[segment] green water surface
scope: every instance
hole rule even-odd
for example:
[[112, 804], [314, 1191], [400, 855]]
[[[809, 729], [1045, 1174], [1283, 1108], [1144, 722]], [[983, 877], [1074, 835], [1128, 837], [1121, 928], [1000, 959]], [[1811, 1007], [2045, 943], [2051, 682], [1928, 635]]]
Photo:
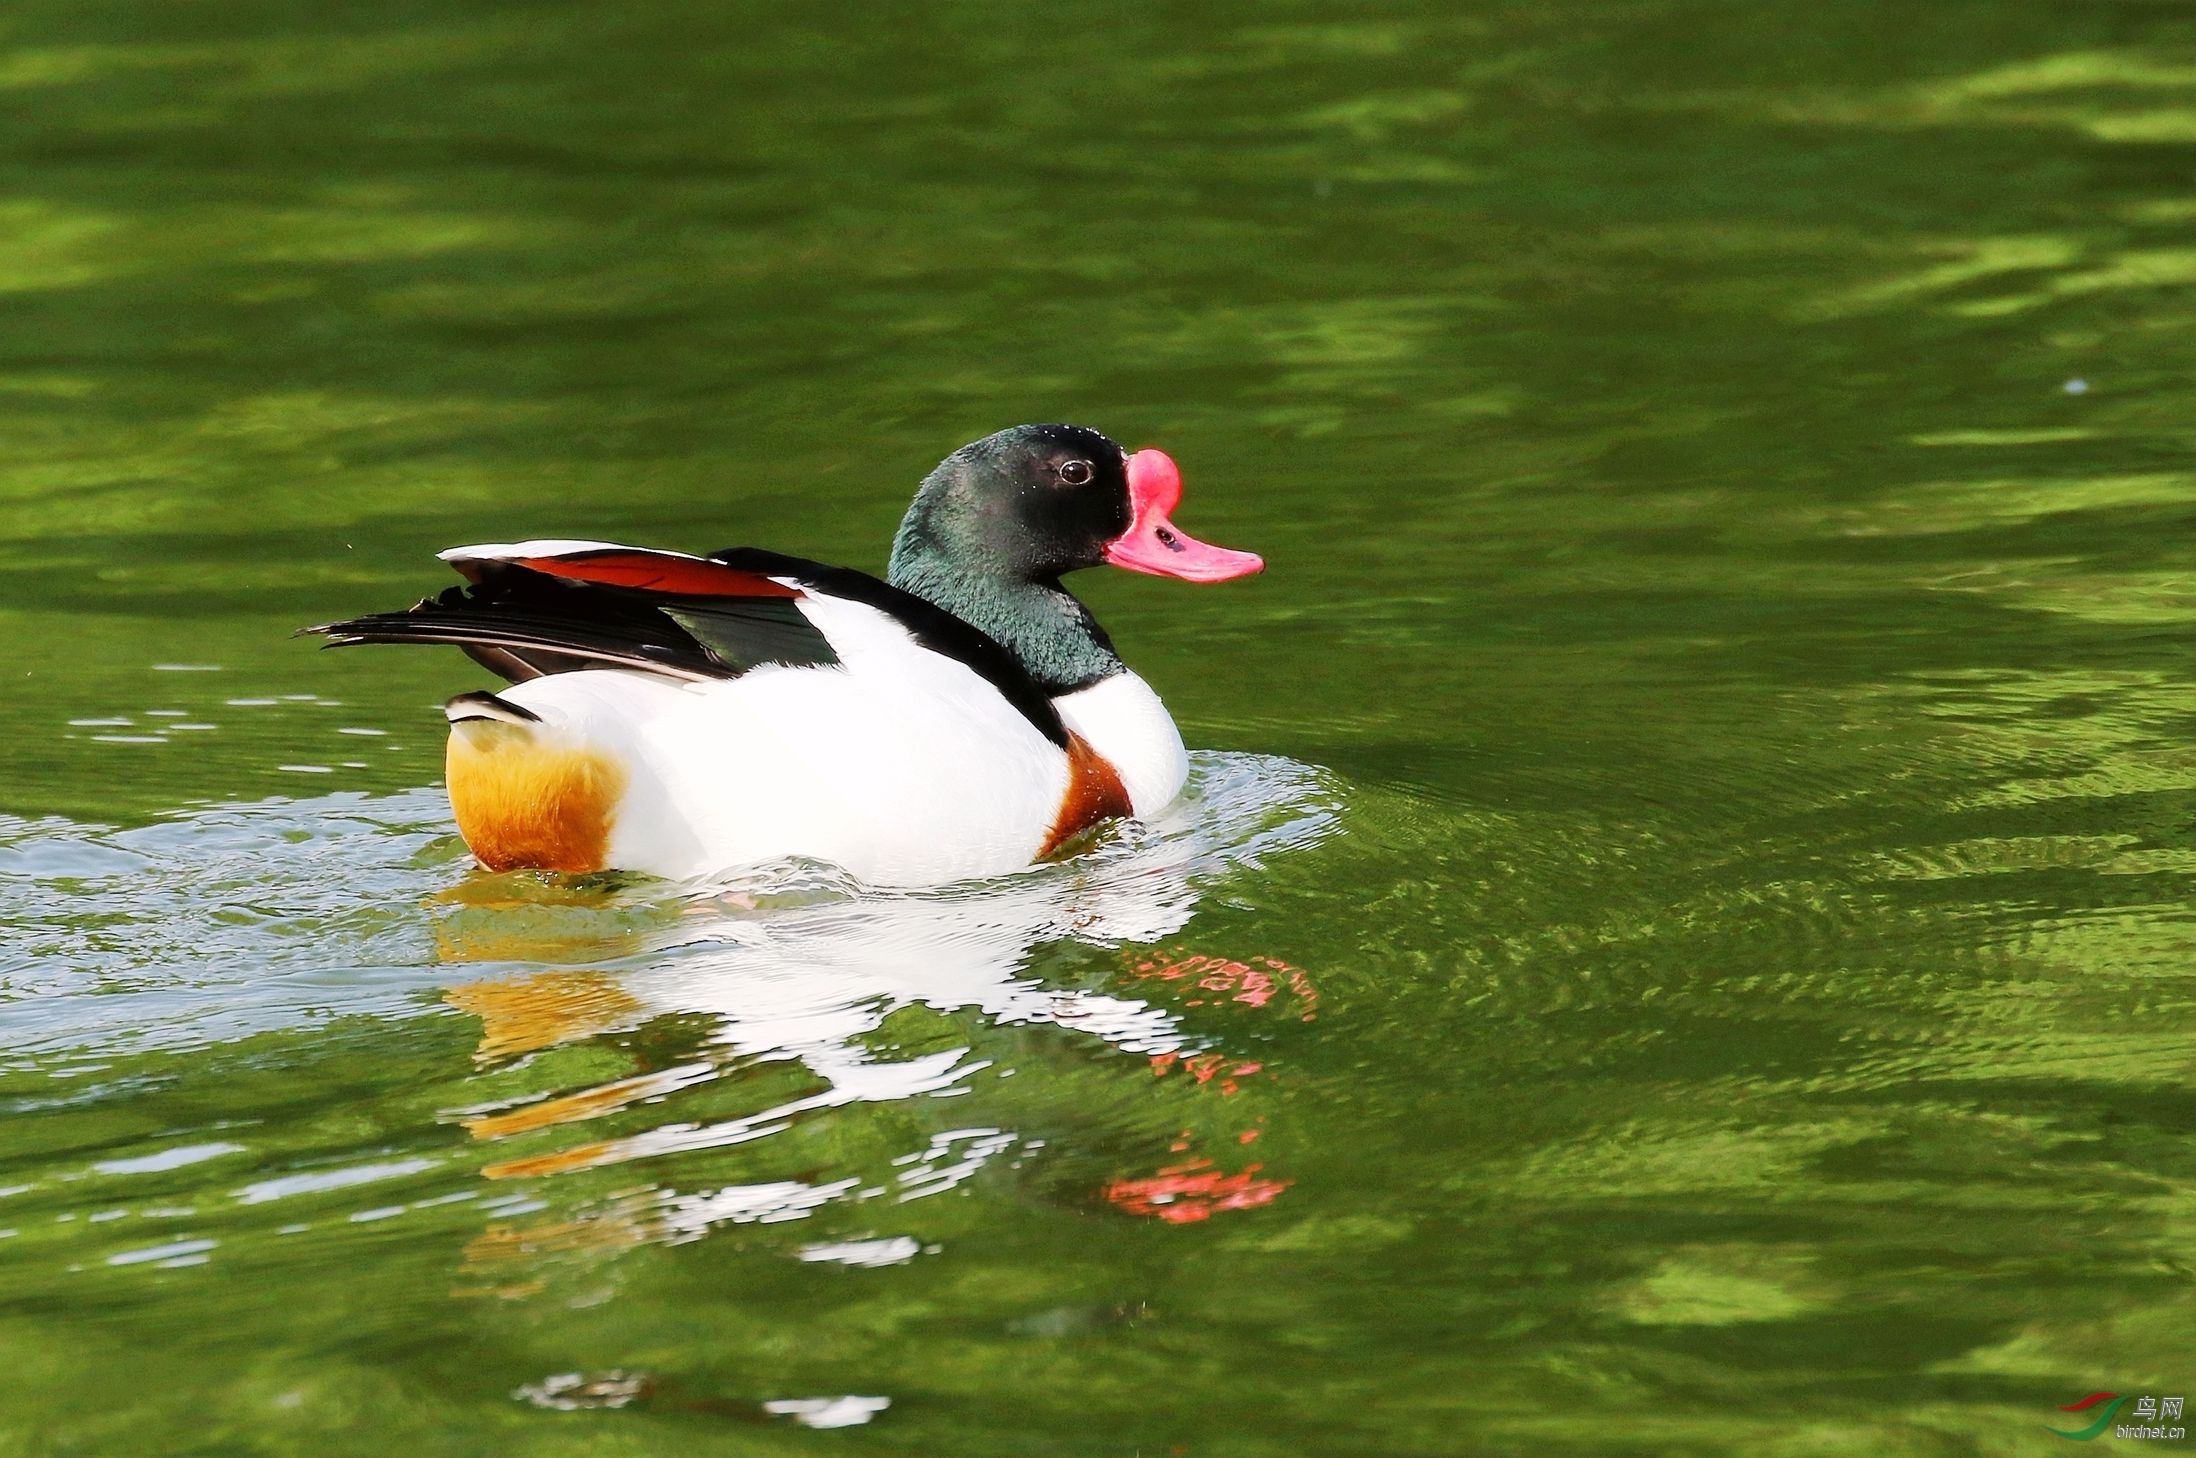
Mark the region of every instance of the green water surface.
[[[0, 27], [0, 1388], [0, 1453], [31, 1455], [934, 1455], [2049, 1454], [2080, 1396], [2196, 1388], [2196, 473], [2196, 16], [2139, 0], [1944, 3], [992, 4], [860, 9], [760, 4], [18, 2]], [[813, 868], [714, 899], [471, 871], [440, 796], [439, 700], [485, 680], [454, 652], [316, 652], [288, 630], [439, 590], [444, 545], [564, 533], [704, 550], [744, 541], [876, 569], [914, 481], [947, 449], [1012, 422], [1071, 418], [1178, 459], [1189, 530], [1267, 555], [1265, 577], [1211, 589], [1101, 572], [1076, 583], [1200, 749], [1193, 801], [1075, 863], [930, 896], [868, 896]]]

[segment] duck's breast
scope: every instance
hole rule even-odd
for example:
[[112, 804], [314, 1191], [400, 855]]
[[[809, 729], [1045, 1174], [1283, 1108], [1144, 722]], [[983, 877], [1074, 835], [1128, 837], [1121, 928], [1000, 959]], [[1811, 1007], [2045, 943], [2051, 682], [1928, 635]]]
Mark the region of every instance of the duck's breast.
[[1053, 699], [1064, 722], [1112, 766], [1127, 791], [1137, 817], [1149, 817], [1177, 798], [1187, 778], [1188, 758], [1179, 732], [1156, 692], [1134, 672], [1124, 670], [1087, 687]]

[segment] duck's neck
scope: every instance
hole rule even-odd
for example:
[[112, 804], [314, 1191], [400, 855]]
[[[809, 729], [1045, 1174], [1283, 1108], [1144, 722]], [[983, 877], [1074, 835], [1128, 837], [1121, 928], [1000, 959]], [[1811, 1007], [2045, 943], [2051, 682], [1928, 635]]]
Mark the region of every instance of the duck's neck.
[[888, 582], [958, 616], [1005, 646], [1044, 689], [1056, 695], [1083, 688], [1124, 670], [1107, 635], [1085, 607], [1055, 579], [1025, 580], [971, 568], [962, 557], [938, 541], [911, 512], [896, 540], [887, 575]]

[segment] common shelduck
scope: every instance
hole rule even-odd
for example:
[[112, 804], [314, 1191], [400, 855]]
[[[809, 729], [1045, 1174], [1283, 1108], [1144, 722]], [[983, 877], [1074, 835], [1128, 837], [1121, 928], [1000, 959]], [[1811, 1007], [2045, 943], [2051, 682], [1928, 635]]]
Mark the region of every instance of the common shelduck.
[[745, 546], [702, 556], [574, 539], [459, 547], [439, 554], [469, 582], [404, 610], [306, 628], [337, 646], [371, 642], [454, 644], [512, 686], [450, 699], [446, 782], [458, 829], [488, 869], [630, 870], [682, 881], [794, 856], [832, 863], [873, 885], [910, 886], [999, 874], [1050, 856], [1108, 818], [1150, 815], [1176, 798], [1188, 775], [1184, 743], [1166, 710], [1060, 578], [1101, 563], [1204, 583], [1261, 571], [1260, 557], [1195, 541], [1169, 521], [1182, 493], [1177, 465], [1158, 449], [1128, 454], [1098, 430], [1055, 424], [1014, 427], [954, 451], [923, 482], [897, 532], [886, 578]]

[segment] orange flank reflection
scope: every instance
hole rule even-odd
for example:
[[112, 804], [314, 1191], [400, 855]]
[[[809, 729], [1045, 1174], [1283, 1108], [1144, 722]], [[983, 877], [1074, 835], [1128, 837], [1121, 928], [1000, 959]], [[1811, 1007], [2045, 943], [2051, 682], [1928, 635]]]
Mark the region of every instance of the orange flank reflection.
[[618, 1161], [628, 1141], [611, 1140], [590, 1142], [552, 1153], [487, 1164], [480, 1169], [482, 1177], [493, 1180], [532, 1178], [563, 1173]]
[[552, 971], [519, 978], [471, 983], [446, 990], [445, 1001], [451, 1006], [481, 1018], [483, 1025], [475, 1056], [483, 1061], [535, 1051], [625, 1025], [642, 1006], [607, 975], [588, 971]]
[[1113, 1181], [1105, 1187], [1104, 1198], [1115, 1207], [1127, 1213], [1179, 1224], [1205, 1221], [1218, 1212], [1267, 1206], [1293, 1182], [1255, 1177], [1264, 1166], [1254, 1163], [1231, 1175], [1218, 1169], [1207, 1159], [1199, 1158], [1166, 1167], [1148, 1178]]
[[461, 1266], [462, 1282], [451, 1290], [452, 1297], [523, 1300], [547, 1290], [546, 1280], [526, 1277], [523, 1270], [547, 1260], [594, 1254], [609, 1255], [637, 1246], [650, 1238], [650, 1233], [641, 1223], [621, 1215], [550, 1222], [523, 1229], [505, 1224], [494, 1225], [465, 1245]]
[[601, 1084], [569, 1095], [551, 1098], [502, 1112], [466, 1118], [462, 1125], [479, 1139], [500, 1138], [610, 1113], [641, 1099], [660, 1097], [714, 1076], [715, 1066], [704, 1061]]
[[544, 1254], [626, 1249], [646, 1239], [646, 1232], [638, 1221], [614, 1217], [550, 1222], [523, 1229], [499, 1223], [467, 1242], [463, 1256], [467, 1266], [483, 1266], [524, 1260]]
[[1279, 994], [1304, 1022], [1314, 1019], [1320, 996], [1303, 972], [1277, 959], [1257, 956], [1241, 961], [1171, 949], [1148, 956], [1133, 966], [1134, 976], [1181, 985], [1185, 991], [1212, 995], [1185, 997], [1184, 1006], [1201, 1006], [1210, 1003], [1234, 1003], [1265, 1009]]

